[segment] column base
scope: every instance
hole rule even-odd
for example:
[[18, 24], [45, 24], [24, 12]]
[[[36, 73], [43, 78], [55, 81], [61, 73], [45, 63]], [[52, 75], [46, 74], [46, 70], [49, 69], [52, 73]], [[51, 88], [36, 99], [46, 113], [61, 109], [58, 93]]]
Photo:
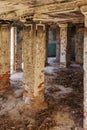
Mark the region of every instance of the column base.
[[50, 65], [49, 64], [49, 63], [45, 63], [45, 67]]
[[60, 64], [60, 68], [66, 68], [66, 63], [62, 62]]
[[21, 68], [16, 68], [16, 72], [23, 72], [23, 69]]
[[10, 73], [8, 72], [5, 74], [0, 75], [0, 90], [4, 89], [9, 87], [10, 83], [9, 79], [10, 77]]
[[47, 109], [48, 105], [47, 104], [44, 100], [44, 95], [43, 97], [41, 96], [31, 96], [33, 97], [29, 96], [29, 95], [27, 91], [25, 90], [23, 94], [23, 99], [25, 103], [25, 104], [29, 105], [30, 108], [33, 108], [37, 110], [37, 109], [40, 110]]

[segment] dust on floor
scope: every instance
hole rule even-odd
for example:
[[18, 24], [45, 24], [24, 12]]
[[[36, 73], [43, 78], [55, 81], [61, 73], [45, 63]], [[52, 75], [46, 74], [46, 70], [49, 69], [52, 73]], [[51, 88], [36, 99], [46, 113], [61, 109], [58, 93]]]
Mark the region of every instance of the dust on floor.
[[22, 96], [23, 92], [22, 81], [22, 73], [18, 73], [17, 76], [21, 77], [21, 78], [19, 78], [14, 75], [15, 78], [11, 79], [11, 84], [7, 91], [0, 91], [0, 130], [83, 130], [81, 129], [83, 126], [83, 71], [81, 67], [71, 67], [67, 69], [58, 69], [58, 67], [50, 66], [49, 66], [45, 68], [45, 99], [48, 104], [48, 108], [44, 109], [45, 110], [37, 111], [39, 110], [37, 107], [37, 109], [33, 107], [32, 109], [28, 106], [30, 105], [25, 104]]

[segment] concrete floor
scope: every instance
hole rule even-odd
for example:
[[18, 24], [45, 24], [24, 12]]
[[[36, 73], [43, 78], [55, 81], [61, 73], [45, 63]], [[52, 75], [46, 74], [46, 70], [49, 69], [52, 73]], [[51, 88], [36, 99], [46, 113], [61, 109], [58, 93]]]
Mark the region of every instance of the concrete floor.
[[83, 124], [83, 71], [81, 66], [76, 64], [72, 64], [70, 68], [66, 69], [59, 68], [58, 66], [59, 66], [56, 62], [55, 58], [48, 58], [49, 66], [45, 67], [45, 99], [48, 104], [48, 108], [44, 110], [39, 110], [39, 106], [35, 106], [32, 108], [30, 108], [29, 105], [24, 103], [23, 96], [23, 81], [22, 83], [23, 77], [23, 73], [14, 73], [11, 77], [11, 83], [9, 89], [5, 91], [0, 92], [0, 130], [82, 130]]

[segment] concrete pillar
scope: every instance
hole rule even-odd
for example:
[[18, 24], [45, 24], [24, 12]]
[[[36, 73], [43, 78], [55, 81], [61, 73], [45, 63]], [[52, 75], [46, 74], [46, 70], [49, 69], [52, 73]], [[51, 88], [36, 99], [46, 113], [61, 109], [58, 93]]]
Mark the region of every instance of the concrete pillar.
[[[15, 59], [15, 70], [18, 71], [22, 71], [22, 40], [21, 42], [22, 36], [22, 30], [19, 30], [19, 33], [17, 33], [18, 28], [16, 27], [15, 35], [16, 37], [15, 43], [16, 42], [15, 50], [16, 54]], [[17, 35], [18, 35], [18, 36], [17, 37]]]
[[15, 70], [15, 27], [12, 27], [11, 30], [11, 44], [10, 51], [11, 49], [10, 54], [10, 70], [11, 74], [13, 74]]
[[72, 39], [71, 26], [69, 25], [67, 29], [67, 42], [66, 55], [66, 61], [67, 59], [66, 66], [69, 67], [70, 67], [71, 59], [71, 49]]
[[48, 65], [48, 34], [49, 28], [47, 26], [46, 31], [46, 48], [45, 61], [45, 66]]
[[8, 87], [9, 83], [10, 71], [10, 29], [9, 24], [1, 24], [0, 27], [0, 89], [2, 89]]
[[44, 102], [44, 70], [45, 62], [46, 40], [46, 34], [45, 25], [43, 24], [30, 24], [29, 26], [25, 25], [24, 29], [23, 38], [23, 53], [24, 69], [24, 85], [25, 89], [24, 96], [25, 94], [27, 98], [24, 99], [28, 99], [29, 102], [32, 101]]
[[81, 10], [84, 15], [85, 19], [84, 17], [85, 22], [84, 20], [85, 26], [84, 39], [84, 56], [83, 60], [84, 64], [84, 130], [87, 130], [87, 6], [83, 6], [82, 8], [81, 6]]
[[83, 62], [83, 47], [84, 39], [83, 41], [84, 37], [84, 28], [82, 26], [81, 28], [79, 24], [76, 28], [76, 40], [75, 49], [76, 47], [75, 52], [76, 55], [75, 60], [76, 62], [82, 64]]
[[56, 46], [56, 58], [57, 62], [60, 62], [60, 28], [58, 26], [56, 29], [56, 41], [57, 39]]
[[67, 24], [59, 24], [60, 30], [60, 67], [66, 67], [67, 63], [66, 55], [67, 53]]

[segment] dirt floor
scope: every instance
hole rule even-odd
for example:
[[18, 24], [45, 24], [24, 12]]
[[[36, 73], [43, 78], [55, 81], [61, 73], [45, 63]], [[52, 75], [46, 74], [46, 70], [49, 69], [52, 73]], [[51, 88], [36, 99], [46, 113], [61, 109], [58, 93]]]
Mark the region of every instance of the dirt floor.
[[45, 68], [45, 100], [48, 104], [48, 108], [41, 110], [37, 107], [30, 108], [28, 104], [25, 104], [23, 98], [22, 94], [23, 94], [22, 80], [23, 74], [21, 73], [16, 73], [12, 75], [11, 79], [11, 83], [9, 89], [5, 91], [0, 91], [0, 130], [82, 130], [83, 124], [83, 70], [81, 66], [74, 64], [70, 67], [71, 68], [65, 69], [59, 68], [57, 62], [56, 64], [55, 60], [51, 63], [50, 61], [50, 65]]

